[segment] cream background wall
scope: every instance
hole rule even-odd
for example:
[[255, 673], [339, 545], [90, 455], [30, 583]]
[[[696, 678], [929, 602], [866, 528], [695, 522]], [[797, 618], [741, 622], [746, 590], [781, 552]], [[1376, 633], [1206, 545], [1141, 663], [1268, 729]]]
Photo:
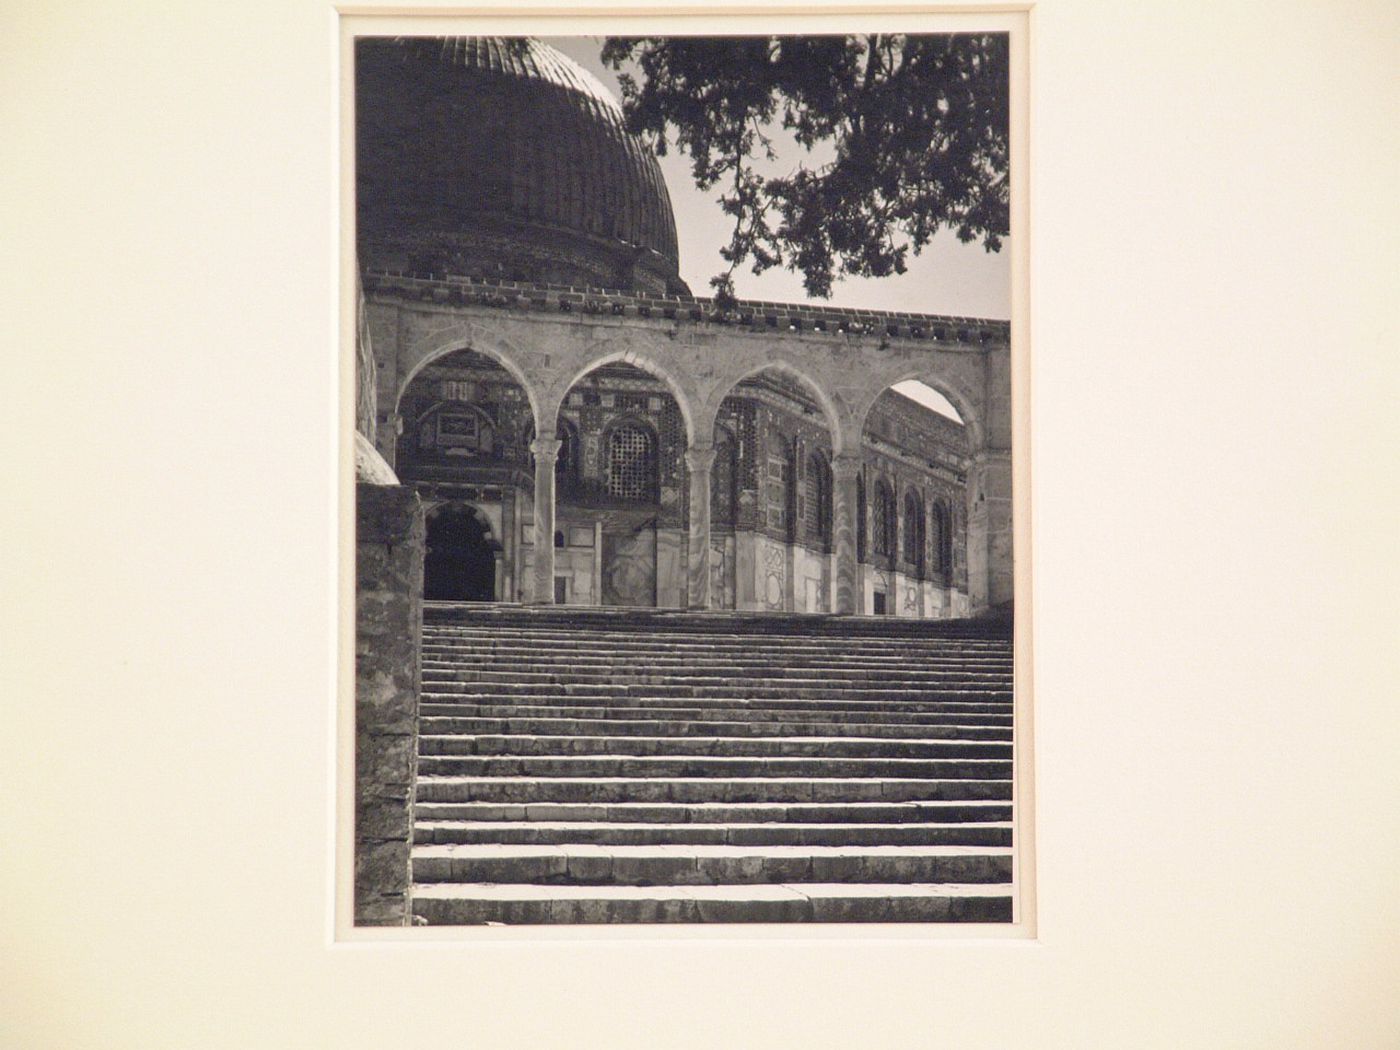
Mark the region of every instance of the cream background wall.
[[1044, 1], [1033, 10], [1032, 244], [1034, 599], [1039, 932], [1036, 942], [543, 936], [479, 944], [333, 944], [331, 917], [336, 614], [335, 16], [323, 0], [247, 0], [239, 4], [9, 2], [0, 14], [0, 350], [4, 363], [0, 737], [0, 1046], [22, 1048], [520, 1047], [1379, 1048], [1400, 1044], [1400, 707], [1397, 696], [1397, 308], [1400, 7], [1377, 0], [1327, 4]]

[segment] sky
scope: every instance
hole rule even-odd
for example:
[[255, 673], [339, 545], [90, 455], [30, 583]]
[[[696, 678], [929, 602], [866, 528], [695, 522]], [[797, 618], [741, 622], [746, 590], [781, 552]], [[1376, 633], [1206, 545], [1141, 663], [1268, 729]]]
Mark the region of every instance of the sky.
[[[978, 243], [962, 244], [947, 230], [940, 231], [919, 256], [911, 256], [907, 273], [883, 278], [837, 278], [831, 299], [815, 300], [806, 294], [799, 274], [776, 268], [755, 276], [746, 265], [734, 272], [735, 293], [739, 298], [784, 302], [816, 302], [834, 306], [1003, 319], [1010, 316], [1010, 250], [1008, 237], [999, 253], [988, 253]], [[719, 186], [704, 193], [695, 187], [690, 170], [690, 158], [674, 149], [658, 159], [666, 183], [676, 219], [681, 275], [696, 295], [711, 295], [709, 279], [728, 267], [718, 252], [728, 241], [733, 222], [717, 205]], [[592, 72], [620, 99], [616, 72], [600, 61], [602, 37], [545, 38], [547, 42]], [[897, 390], [953, 419], [959, 418], [945, 398], [921, 383], [913, 382], [899, 385]], [[789, 154], [780, 153], [775, 170], [794, 167], [802, 155], [799, 147]]]

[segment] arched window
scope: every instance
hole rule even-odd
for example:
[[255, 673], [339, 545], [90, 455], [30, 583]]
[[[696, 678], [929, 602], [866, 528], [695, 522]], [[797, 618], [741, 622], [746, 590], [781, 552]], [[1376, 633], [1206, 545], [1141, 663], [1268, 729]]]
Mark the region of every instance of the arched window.
[[904, 502], [904, 561], [913, 567], [921, 577], [925, 567], [925, 521], [922, 502], [917, 491], [911, 490], [906, 495]]
[[809, 457], [807, 467], [807, 511], [809, 524], [809, 535], [824, 549], [830, 549], [832, 536], [832, 506], [831, 497], [832, 487], [830, 466], [825, 454], [815, 450]]
[[857, 473], [856, 484], [857, 495], [856, 532], [857, 561], [865, 561], [867, 554], [867, 503], [863, 472]]
[[898, 512], [896, 498], [892, 488], [885, 488], [885, 515], [886, 527], [885, 548], [892, 561], [898, 554]]
[[939, 573], [947, 573], [951, 568], [951, 517], [945, 505], [939, 501], [934, 503], [930, 523], [930, 546], [933, 558], [932, 567], [933, 571]]
[[893, 541], [896, 524], [894, 510], [894, 499], [889, 487], [882, 479], [875, 483], [872, 526], [874, 545], [874, 555], [888, 557], [894, 553], [895, 545]]
[[732, 528], [735, 523], [735, 511], [737, 503], [735, 491], [735, 484], [737, 473], [737, 446], [731, 433], [727, 429], [716, 426], [713, 437], [715, 454], [711, 477], [711, 524]]
[[609, 495], [622, 500], [641, 502], [654, 502], [657, 497], [657, 462], [655, 437], [650, 430], [639, 424], [627, 423], [615, 428], [611, 433], [608, 444], [607, 487]]

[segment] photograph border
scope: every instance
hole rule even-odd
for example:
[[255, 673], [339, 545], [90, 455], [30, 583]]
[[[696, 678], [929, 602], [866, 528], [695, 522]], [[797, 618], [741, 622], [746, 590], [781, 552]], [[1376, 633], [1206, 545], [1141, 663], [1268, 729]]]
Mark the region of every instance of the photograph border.
[[[335, 168], [339, 187], [336, 255], [339, 355], [339, 638], [334, 751], [335, 814], [331, 861], [330, 928], [335, 943], [451, 941], [470, 944], [541, 940], [636, 939], [813, 940], [945, 940], [963, 942], [1025, 942], [1037, 938], [1036, 827], [1034, 725], [1032, 485], [1031, 481], [1032, 375], [1029, 316], [1031, 79], [1029, 65], [1032, 25], [1030, 5], [941, 6], [927, 4], [854, 6], [810, 12], [778, 7], [665, 8], [646, 5], [597, 9], [493, 7], [419, 10], [354, 6], [338, 6], [335, 30], [338, 111]], [[779, 32], [854, 32], [873, 28], [907, 32], [1008, 32], [1010, 39], [1010, 328], [1014, 577], [1013, 674], [1013, 921], [1006, 923], [879, 923], [627, 924], [500, 927], [387, 927], [354, 925], [355, 691], [354, 404], [357, 318], [355, 245], [353, 41], [357, 36], [398, 34], [424, 36], [473, 35], [714, 35]]]

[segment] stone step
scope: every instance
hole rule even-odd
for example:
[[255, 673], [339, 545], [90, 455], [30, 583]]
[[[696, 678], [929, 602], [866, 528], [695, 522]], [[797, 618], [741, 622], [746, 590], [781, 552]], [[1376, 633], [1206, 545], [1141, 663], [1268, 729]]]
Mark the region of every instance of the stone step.
[[1011, 758], [1011, 743], [934, 739], [891, 740], [853, 737], [718, 737], [546, 735], [436, 735], [426, 733], [420, 737], [419, 755], [700, 755], [859, 758]]
[[551, 886], [446, 883], [415, 886], [412, 911], [429, 925], [659, 923], [832, 922], [968, 922], [1006, 923], [1013, 919], [1011, 894], [992, 885], [964, 885], [798, 884], [726, 886]]
[[436, 775], [420, 771], [416, 786], [416, 798], [423, 802], [569, 803], [663, 802], [682, 803], [725, 802], [826, 802], [831, 803], [928, 801], [1011, 800], [1011, 780], [991, 779], [752, 777], [674, 777], [649, 779], [636, 777], [528, 777]]
[[[979, 670], [1004, 671], [1011, 666], [1010, 653], [963, 657], [950, 654], [872, 653], [863, 648], [826, 647], [807, 656], [780, 652], [766, 653], [756, 646], [718, 650], [710, 645], [685, 654], [670, 646], [647, 652], [648, 665], [656, 661], [660, 666], [690, 669], [775, 666], [781, 668], [881, 672], [922, 667], [943, 670]], [[636, 652], [599, 646], [596, 650], [560, 650], [533, 646], [485, 648], [469, 642], [424, 642], [423, 653], [428, 660], [452, 660], [468, 665], [485, 665], [505, 667], [551, 667], [610, 668], [636, 663]]]
[[739, 678], [720, 686], [706, 687], [668, 684], [609, 685], [593, 684], [544, 684], [501, 682], [462, 682], [424, 677], [423, 693], [513, 698], [538, 697], [572, 700], [584, 699], [599, 700], [618, 698], [736, 700], [746, 699], [879, 701], [896, 702], [1011, 702], [1012, 693], [1009, 689], [991, 686], [980, 688], [967, 687], [931, 689], [863, 686], [856, 688], [834, 686], [778, 687], [752, 685]]
[[647, 697], [656, 700], [672, 699], [687, 700], [761, 699], [778, 700], [973, 700], [1011, 703], [1011, 685], [986, 679], [963, 679], [946, 682], [905, 682], [885, 678], [878, 682], [845, 682], [839, 679], [776, 679], [736, 672], [726, 678], [698, 680], [670, 679], [663, 675], [608, 675], [608, 680], [568, 675], [479, 675], [475, 672], [423, 671], [423, 689], [435, 693], [475, 693], [481, 696], [538, 696]]
[[780, 682], [826, 680], [877, 684], [890, 679], [937, 684], [965, 680], [1011, 681], [1014, 669], [1008, 661], [955, 662], [917, 656], [880, 663], [862, 659], [856, 654], [829, 653], [822, 661], [791, 662], [780, 656], [713, 655], [706, 658], [679, 656], [671, 652], [641, 653], [615, 653], [608, 657], [592, 655], [572, 663], [565, 654], [521, 654], [502, 658], [488, 653], [456, 654], [430, 651], [422, 655], [424, 669], [435, 674], [447, 671], [508, 674], [533, 677], [560, 675], [600, 681], [613, 676], [670, 678], [681, 682], [728, 678], [738, 674]]
[[455, 821], [419, 820], [415, 826], [415, 841], [420, 844], [482, 844], [489, 843], [550, 845], [586, 843], [599, 845], [872, 846], [913, 846], [948, 845], [1009, 847], [1013, 841], [1010, 821], [987, 823], [834, 823], [818, 824], [744, 823], [695, 823], [555, 821]]
[[645, 672], [632, 666], [607, 669], [571, 668], [564, 665], [542, 670], [533, 665], [510, 668], [495, 666], [464, 667], [461, 661], [425, 659], [421, 662], [424, 680], [445, 681], [557, 684], [641, 685], [660, 684], [706, 688], [726, 688], [741, 673], [745, 684], [769, 687], [798, 688], [815, 685], [845, 685], [852, 688], [885, 687], [894, 676], [906, 687], [921, 687], [930, 689], [987, 686], [1007, 689], [1012, 679], [1010, 672], [950, 672], [922, 669], [899, 672], [897, 677], [887, 670], [870, 672], [831, 668], [816, 672], [804, 669], [786, 670], [768, 667], [740, 669], [660, 669], [648, 661]]
[[1010, 712], [1013, 703], [1010, 690], [982, 690], [869, 688], [785, 690], [751, 690], [743, 679], [737, 677], [731, 690], [693, 690], [658, 687], [625, 688], [613, 686], [598, 688], [557, 685], [544, 686], [444, 681], [424, 681], [421, 687], [425, 695], [444, 698], [442, 702], [469, 700], [476, 703], [524, 703], [569, 705], [647, 705], [683, 708], [696, 706], [799, 707], [857, 710], [916, 709], [925, 704], [933, 710], [979, 706]]
[[[750, 624], [730, 623], [717, 630], [691, 630], [682, 625], [668, 630], [652, 630], [646, 627], [582, 623], [443, 623], [432, 616], [424, 616], [423, 636], [446, 637], [508, 638], [515, 641], [536, 638], [565, 638], [582, 641], [611, 640], [642, 644], [662, 643], [730, 645], [742, 642], [808, 648], [821, 644], [862, 645], [890, 648], [996, 648], [1011, 644], [1009, 637], [946, 633], [930, 622], [922, 624], [885, 620], [865, 624], [869, 630], [845, 634], [835, 631], [823, 633], [796, 633], [790, 630], [753, 630]], [[902, 632], [889, 627], [903, 627]]]
[[659, 608], [579, 606], [536, 606], [468, 605], [452, 608], [428, 601], [424, 607], [424, 621], [433, 625], [496, 630], [601, 630], [655, 634], [751, 634], [765, 636], [820, 638], [832, 637], [1005, 639], [1011, 637], [1011, 625], [1004, 620], [994, 623], [983, 620], [917, 620], [887, 616], [740, 612], [731, 610], [693, 611]]
[[422, 774], [491, 777], [626, 777], [647, 779], [669, 777], [763, 778], [767, 777], [935, 779], [1005, 779], [1011, 776], [1010, 759], [974, 758], [938, 759], [805, 757], [701, 755], [614, 755], [610, 754], [525, 756], [505, 755], [424, 755], [419, 756], [418, 767]]
[[905, 688], [954, 686], [964, 683], [989, 685], [1004, 688], [1014, 683], [1010, 668], [942, 668], [925, 663], [909, 673], [898, 668], [861, 668], [839, 667], [785, 668], [768, 663], [684, 668], [654, 659], [621, 660], [606, 668], [598, 665], [571, 667], [563, 663], [550, 665], [523, 661], [514, 666], [501, 665], [488, 657], [471, 664], [453, 659], [425, 659], [422, 669], [427, 676], [476, 681], [516, 681], [548, 684], [563, 681], [604, 685], [629, 684], [668, 684], [707, 687], [728, 683], [737, 677], [782, 687], [818, 684], [841, 685], [850, 688], [881, 688], [895, 682]]
[[647, 711], [648, 718], [610, 714], [588, 717], [473, 716], [452, 714], [467, 709], [460, 705], [434, 705], [424, 711], [425, 723], [437, 731], [482, 734], [546, 734], [628, 735], [705, 736], [851, 736], [895, 739], [924, 738], [934, 727], [939, 733], [971, 739], [1010, 739], [1011, 721], [1010, 716], [949, 715], [924, 715], [917, 721], [889, 716], [889, 721], [872, 721], [868, 715], [857, 722], [843, 722], [844, 711], [825, 720], [775, 721], [770, 714], [754, 713], [751, 721], [738, 717], [674, 720]]
[[412, 847], [411, 858], [414, 882], [438, 882], [627, 885], [727, 885], [789, 882], [858, 883], [917, 882], [995, 883], [1011, 881], [1011, 850], [1001, 847], [934, 846], [909, 847], [887, 846], [848, 847], [804, 846], [643, 846], [451, 844]]
[[478, 821], [499, 822], [587, 822], [691, 824], [861, 824], [884, 823], [991, 823], [1011, 821], [1013, 809], [1008, 801], [935, 801], [819, 803], [807, 802], [781, 803], [739, 802], [666, 803], [662, 802], [570, 803], [420, 802], [414, 807], [418, 820], [456, 822]]
[[906, 659], [927, 658], [1009, 659], [1012, 651], [1008, 642], [970, 643], [964, 642], [868, 639], [790, 639], [755, 636], [681, 635], [656, 636], [582, 632], [444, 633], [425, 627], [424, 644], [470, 646], [483, 653], [508, 653], [574, 652], [597, 655], [671, 653], [703, 657], [732, 653], [755, 656], [767, 654], [779, 659], [806, 658], [829, 659], [833, 653], [846, 652], [864, 657], [887, 656]]
[[490, 645], [507, 648], [543, 647], [539, 643], [562, 643], [574, 648], [648, 647], [702, 650], [787, 652], [791, 654], [826, 651], [877, 652], [961, 652], [1000, 655], [1011, 650], [1011, 642], [1005, 638], [885, 638], [872, 636], [852, 638], [831, 637], [809, 638], [779, 634], [689, 633], [674, 630], [659, 634], [599, 630], [493, 630], [482, 627], [440, 627], [430, 623], [423, 627], [423, 640], [430, 644], [453, 645]]
[[1011, 626], [1008, 622], [964, 619], [920, 620], [870, 615], [803, 614], [728, 610], [689, 611], [673, 608], [601, 606], [549, 606], [513, 604], [453, 604], [430, 601], [424, 605], [425, 620], [433, 624], [470, 627], [547, 629], [551, 628], [633, 630], [655, 633], [750, 633], [792, 636], [963, 637], [1009, 638]]
[[[827, 614], [756, 613], [727, 611], [701, 612], [636, 607], [542, 606], [521, 607], [519, 616], [480, 616], [479, 607], [463, 616], [445, 615], [431, 604], [425, 603], [425, 621], [435, 626], [503, 630], [604, 630], [618, 633], [727, 635], [740, 634], [819, 639], [829, 637], [998, 640], [1012, 637], [1009, 623], [994, 625], [954, 620], [924, 620], [886, 616], [839, 616]], [[498, 614], [499, 606], [488, 610]]]
[[619, 697], [601, 698], [486, 695], [467, 693], [425, 691], [421, 704], [454, 708], [457, 713], [498, 716], [535, 715], [542, 717], [606, 717], [613, 715], [675, 719], [706, 717], [737, 718], [753, 716], [843, 721], [855, 718], [881, 719], [876, 716], [896, 716], [901, 720], [918, 720], [921, 716], [976, 715], [1010, 718], [1013, 710], [1008, 702], [987, 700], [921, 701], [822, 700], [725, 698]]
[[1012, 916], [1012, 660], [1005, 625], [644, 610], [450, 606], [428, 603], [425, 616], [413, 862], [415, 914], [432, 924], [685, 921], [1009, 921]]
[[[847, 708], [744, 706], [690, 706], [680, 707], [634, 706], [630, 704], [581, 704], [559, 708], [551, 704], [481, 704], [468, 700], [445, 702], [441, 697], [431, 697], [419, 708], [422, 715], [452, 715], [463, 718], [525, 718], [529, 720], [658, 722], [656, 735], [669, 735], [664, 727], [681, 727], [701, 721], [743, 722], [803, 722], [807, 724], [849, 728], [861, 725], [946, 725], [951, 724], [1011, 726], [1011, 712], [982, 708], [924, 711], [885, 710], [876, 706], [864, 710]], [[578, 731], [573, 726], [563, 732]]]

